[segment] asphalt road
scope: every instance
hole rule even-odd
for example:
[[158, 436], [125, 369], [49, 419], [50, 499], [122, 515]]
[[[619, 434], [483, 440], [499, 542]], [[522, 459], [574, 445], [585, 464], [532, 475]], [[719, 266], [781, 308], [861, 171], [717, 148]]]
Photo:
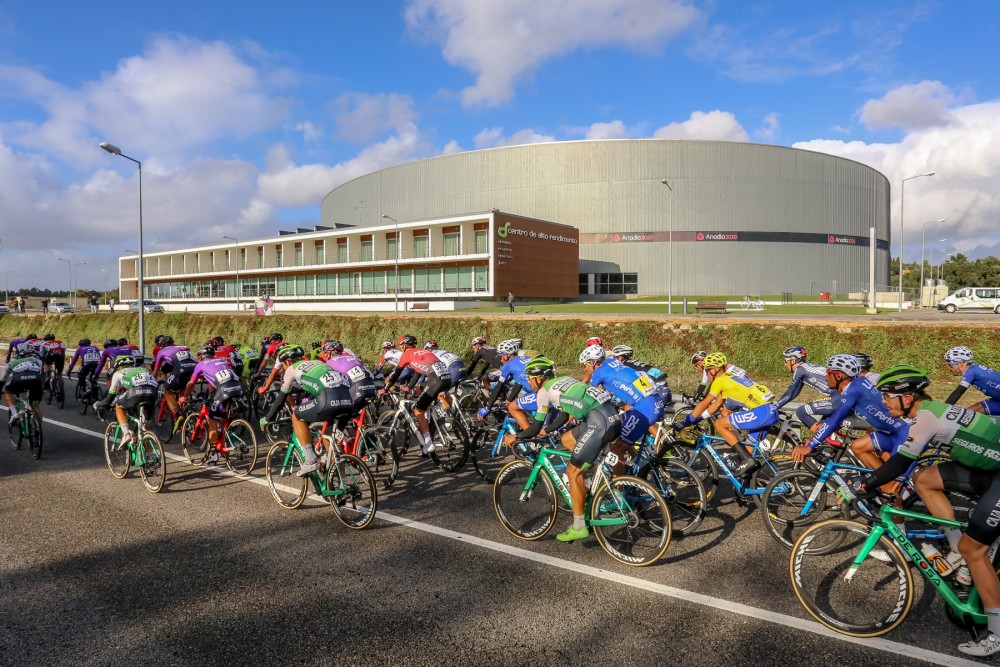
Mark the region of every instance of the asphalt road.
[[282, 509], [270, 498], [263, 477], [264, 444], [257, 469], [244, 481], [220, 468], [198, 469], [178, 460], [179, 446], [171, 446], [166, 489], [156, 496], [145, 490], [134, 471], [121, 481], [111, 476], [102, 457], [99, 421], [75, 413], [71, 397], [65, 410], [48, 409], [43, 457], [40, 462], [0, 441], [0, 665], [142, 665], [241, 664], [426, 664], [823, 665], [970, 664], [954, 648], [967, 637], [947, 621], [941, 603], [918, 583], [918, 598], [907, 621], [885, 639], [855, 640], [831, 633], [806, 618], [788, 583], [788, 553], [766, 536], [756, 511], [738, 507], [725, 491], [695, 535], [673, 541], [662, 562], [646, 568], [628, 568], [610, 559], [593, 539], [567, 546], [557, 542], [553, 533], [539, 542], [521, 542], [504, 531], [493, 511], [490, 487], [475, 477], [471, 467], [449, 476], [416, 459], [406, 466], [395, 486], [380, 496], [379, 517], [366, 531], [344, 529], [327, 506], [308, 502], [295, 512]]

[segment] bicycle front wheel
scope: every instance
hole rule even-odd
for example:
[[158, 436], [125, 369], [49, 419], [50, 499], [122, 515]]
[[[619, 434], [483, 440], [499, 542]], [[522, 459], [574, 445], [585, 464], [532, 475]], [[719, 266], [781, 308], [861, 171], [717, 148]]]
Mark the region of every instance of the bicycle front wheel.
[[181, 428], [181, 442], [184, 453], [191, 465], [200, 466], [207, 458], [209, 446], [207, 429], [204, 423], [199, 423], [199, 413], [191, 413], [185, 419]]
[[793, 589], [798, 599], [813, 618], [830, 629], [854, 637], [875, 637], [888, 633], [902, 623], [911, 608], [914, 594], [913, 580], [905, 558], [893, 541], [883, 536], [861, 564], [853, 568], [853, 562], [870, 533], [870, 527], [856, 522], [837, 519], [813, 525], [800, 536], [792, 549], [789, 568]]
[[305, 499], [307, 494], [308, 477], [297, 476], [303, 465], [301, 452], [288, 442], [283, 441], [275, 444], [270, 448], [266, 457], [266, 478], [272, 496], [278, 504], [287, 509], [294, 509], [300, 506]]
[[[848, 505], [839, 503], [834, 489], [827, 483], [818, 488], [818, 475], [810, 471], [802, 469], [789, 471], [779, 474], [771, 480], [761, 498], [761, 514], [764, 526], [768, 533], [785, 548], [791, 549], [806, 528], [822, 521], [835, 518], [848, 518], [850, 510]], [[810, 501], [812, 494], [816, 494], [814, 499]]]
[[457, 420], [447, 423], [442, 420], [433, 419], [430, 424], [434, 447], [431, 456], [436, 465], [446, 472], [458, 472], [468, 459], [470, 448], [469, 438], [464, 428]]
[[78, 380], [75, 391], [75, 397], [77, 402], [78, 410], [81, 415], [85, 415], [89, 406], [89, 393], [84, 385], [84, 383]]
[[131, 454], [129, 448], [123, 444], [124, 431], [117, 422], [111, 422], [106, 428], [104, 435], [104, 452], [106, 461], [110, 470], [115, 477], [120, 479], [126, 477], [131, 464]]
[[162, 444], [167, 444], [172, 440], [174, 433], [174, 425], [175, 419], [173, 413], [165, 402], [158, 406], [157, 413], [154, 424], [154, 431]]
[[515, 460], [503, 467], [497, 475], [494, 485], [493, 500], [496, 513], [503, 526], [516, 537], [531, 541], [544, 537], [553, 528], [557, 512], [556, 490], [546, 473], [541, 469], [536, 476], [533, 485], [529, 488], [527, 484], [534, 465], [533, 461]]
[[240, 419], [231, 422], [225, 430], [224, 435], [224, 454], [227, 465], [234, 475], [245, 476], [249, 474], [255, 466], [258, 454], [256, 437], [250, 424], [244, 420]]
[[680, 537], [692, 534], [702, 522], [707, 508], [707, 494], [703, 483], [695, 471], [677, 458], [663, 458], [657, 461], [652, 480], [648, 480], [652, 486], [657, 487], [669, 507], [673, 534]]
[[41, 427], [36, 416], [33, 413], [28, 416], [28, 433], [27, 435], [30, 453], [34, 459], [39, 459], [41, 455], [43, 443], [43, 435]]
[[357, 457], [345, 454], [337, 457], [336, 461], [327, 472], [326, 481], [326, 491], [343, 490], [342, 494], [329, 496], [331, 506], [340, 521], [350, 529], [363, 529], [371, 523], [375, 516], [377, 508], [377, 491], [374, 479], [368, 467]]
[[666, 502], [657, 490], [643, 480], [633, 477], [623, 476], [611, 480], [610, 484], [603, 484], [593, 496], [590, 512], [590, 521], [616, 519], [621, 521], [613, 525], [592, 525], [600, 546], [615, 560], [630, 566], [646, 566], [658, 560], [668, 548], [672, 531], [670, 511]]
[[144, 430], [139, 439], [139, 470], [144, 484], [151, 493], [158, 493], [164, 488], [166, 474], [166, 463], [161, 444], [153, 432]]
[[15, 419], [15, 421], [9, 423], [8, 425], [10, 441], [12, 446], [15, 450], [20, 449], [23, 436], [20, 419]]

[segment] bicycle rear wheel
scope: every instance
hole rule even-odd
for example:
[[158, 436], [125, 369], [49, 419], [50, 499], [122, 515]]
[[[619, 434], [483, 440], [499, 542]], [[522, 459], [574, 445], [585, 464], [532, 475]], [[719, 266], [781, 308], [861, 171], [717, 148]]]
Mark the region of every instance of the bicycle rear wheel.
[[594, 494], [590, 509], [590, 520], [621, 519], [621, 523], [614, 525], [592, 525], [593, 530], [602, 548], [615, 560], [630, 566], [645, 566], [656, 562], [668, 548], [672, 532], [670, 512], [666, 502], [656, 489], [643, 480], [634, 477], [622, 476], [611, 480], [610, 484], [605, 484]]
[[117, 422], [112, 422], [106, 427], [104, 435], [104, 453], [109, 469], [116, 478], [124, 478], [128, 473], [131, 463], [131, 454], [129, 448], [123, 444], [124, 431]]
[[244, 476], [249, 474], [255, 466], [258, 454], [257, 441], [252, 427], [247, 421], [240, 419], [230, 422], [224, 433], [223, 445], [228, 451], [223, 452], [228, 467], [236, 476]]
[[89, 396], [89, 393], [86, 389], [84, 382], [78, 380], [76, 385], [75, 394], [78, 410], [81, 415], [85, 415], [90, 404], [88, 400]]
[[353, 529], [362, 529], [369, 525], [375, 517], [377, 506], [377, 491], [374, 479], [368, 467], [357, 457], [345, 454], [338, 456], [336, 461], [327, 472], [326, 481], [327, 491], [344, 490], [343, 494], [332, 496], [328, 498], [339, 520], [347, 527]]
[[720, 475], [717, 465], [707, 449], [703, 448], [696, 452], [695, 448], [680, 442], [674, 442], [667, 448], [666, 453], [677, 458], [694, 470], [701, 480], [705, 489], [707, 502], [714, 498], [718, 488]]
[[199, 413], [190, 413], [185, 419], [181, 428], [181, 442], [184, 453], [191, 465], [200, 466], [207, 459], [209, 447], [207, 426], [203, 423], [199, 423]]
[[497, 433], [495, 429], [484, 427], [477, 430], [473, 437], [471, 447], [473, 465], [481, 477], [488, 483], [494, 483], [499, 470], [505, 465], [513, 454], [512, 448], [502, 443], [497, 444], [496, 439]]
[[164, 488], [166, 473], [166, 465], [161, 444], [153, 432], [145, 431], [140, 434], [138, 445], [140, 453], [139, 458], [139, 470], [144, 484], [151, 493], [158, 493]]
[[300, 452], [288, 442], [278, 442], [270, 448], [266, 457], [266, 477], [269, 489], [273, 497], [278, 504], [287, 509], [294, 509], [300, 506], [306, 497], [307, 493], [308, 478], [296, 476], [303, 466]]
[[385, 489], [389, 489], [398, 474], [399, 462], [392, 454], [387, 430], [383, 428], [375, 428], [363, 427], [360, 436], [360, 451], [363, 460], [377, 479]]
[[464, 465], [468, 458], [470, 449], [469, 437], [464, 428], [456, 419], [449, 424], [437, 419], [431, 419], [430, 424], [432, 437], [434, 444], [434, 449], [431, 453], [431, 459], [443, 470], [447, 472], [457, 472]]
[[43, 443], [43, 433], [36, 417], [32, 411], [28, 418], [28, 437], [29, 450], [33, 458], [37, 460], [41, 455]]
[[677, 458], [663, 458], [656, 462], [657, 468], [651, 480], [647, 480], [651, 485], [659, 489], [670, 510], [673, 535], [680, 537], [692, 534], [702, 522], [707, 508], [707, 494], [703, 483], [695, 471]]
[[515, 536], [528, 541], [538, 540], [544, 536], [553, 528], [557, 512], [555, 487], [545, 472], [540, 469], [531, 488], [526, 487], [534, 465], [533, 461], [515, 460], [503, 467], [497, 475], [494, 485], [493, 500], [496, 513], [502, 525]]
[[157, 407], [156, 417], [154, 423], [154, 431], [162, 444], [167, 444], [173, 439], [175, 418], [166, 401], [162, 401]]
[[[791, 549], [804, 531], [809, 527], [821, 521], [836, 518], [848, 518], [850, 511], [849, 506], [838, 502], [835, 489], [828, 483], [817, 491], [818, 475], [805, 469], [787, 471], [774, 477], [770, 482], [761, 498], [761, 514], [764, 526], [768, 533], [785, 548]], [[818, 494], [809, 509], [804, 509], [814, 491]]]

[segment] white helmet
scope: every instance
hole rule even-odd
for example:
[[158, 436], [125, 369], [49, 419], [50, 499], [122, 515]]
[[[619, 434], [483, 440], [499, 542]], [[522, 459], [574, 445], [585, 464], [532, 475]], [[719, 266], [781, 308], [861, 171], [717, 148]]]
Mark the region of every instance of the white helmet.
[[497, 354], [506, 355], [516, 355], [518, 351], [519, 347], [514, 340], [505, 340], [496, 345]]
[[633, 348], [629, 346], [625, 345], [617, 345], [610, 350], [610, 355], [616, 357], [623, 357], [629, 359], [633, 356], [634, 352]]
[[963, 346], [959, 346], [949, 349], [944, 355], [944, 360], [950, 365], [961, 363], [973, 362], [973, 352], [967, 347]]
[[594, 344], [587, 347], [580, 353], [579, 360], [579, 364], [585, 364], [590, 361], [604, 361], [606, 354], [604, 348], [598, 344]]
[[826, 363], [826, 368], [832, 371], [839, 371], [852, 378], [856, 377], [860, 374], [861, 366], [857, 358], [851, 354], [835, 354], [828, 359]]

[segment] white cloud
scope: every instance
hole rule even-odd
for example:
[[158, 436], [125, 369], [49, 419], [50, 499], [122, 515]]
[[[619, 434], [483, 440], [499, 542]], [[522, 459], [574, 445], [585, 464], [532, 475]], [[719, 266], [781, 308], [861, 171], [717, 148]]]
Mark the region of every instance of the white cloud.
[[323, 129], [311, 122], [306, 121], [297, 123], [294, 127], [295, 130], [301, 133], [305, 141], [315, 141], [322, 138], [324, 134]]
[[773, 142], [777, 136], [780, 130], [779, 113], [773, 112], [766, 115], [762, 121], [762, 126], [755, 130], [755, 136], [762, 141]]
[[384, 130], [398, 130], [412, 124], [418, 118], [414, 108], [414, 100], [409, 96], [396, 93], [365, 95], [360, 93], [346, 93], [335, 99], [333, 103], [339, 136], [352, 142], [365, 143]]
[[585, 139], [621, 139], [630, 137], [632, 134], [620, 119], [607, 123], [593, 123], [588, 129], [585, 135]]
[[950, 121], [949, 106], [956, 101], [956, 96], [949, 87], [938, 81], [925, 81], [915, 84], [902, 86], [890, 91], [882, 99], [866, 101], [860, 112], [861, 121], [870, 129], [882, 129], [890, 127], [899, 127], [910, 130], [945, 125]]
[[503, 136], [503, 128], [496, 127], [483, 130], [474, 137], [474, 144], [476, 149], [536, 143], [544, 143], [556, 141], [555, 136], [539, 134], [532, 129], [521, 130], [508, 137]]
[[671, 123], [656, 130], [653, 136], [656, 138], [669, 139], [708, 140], [736, 141], [743, 142], [749, 141], [748, 135], [732, 113], [719, 110], [706, 112], [698, 111], [693, 112], [687, 121]]
[[508, 0], [502, 2], [483, 2], [479, 0], [412, 0], [405, 13], [407, 26], [414, 34], [442, 43], [444, 57], [450, 63], [470, 71], [477, 77], [476, 83], [461, 93], [464, 105], [494, 106], [512, 97], [515, 83], [544, 62], [579, 49], [621, 47], [650, 52], [658, 50], [670, 38], [690, 26], [700, 15], [699, 10], [682, 0]]

